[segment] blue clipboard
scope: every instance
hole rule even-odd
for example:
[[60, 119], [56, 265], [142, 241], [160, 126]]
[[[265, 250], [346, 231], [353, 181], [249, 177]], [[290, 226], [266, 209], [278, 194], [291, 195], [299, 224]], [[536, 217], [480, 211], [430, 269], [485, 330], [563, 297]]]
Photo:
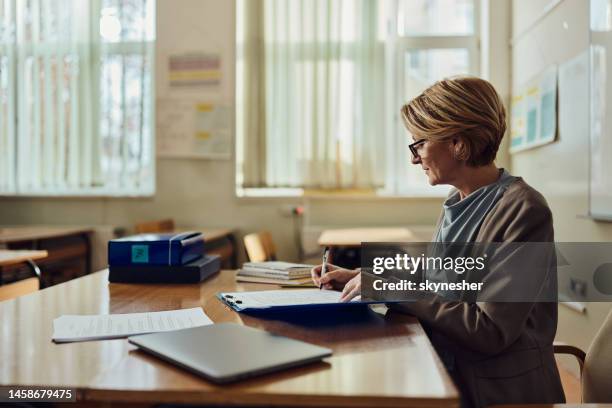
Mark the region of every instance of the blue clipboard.
[[[215, 295], [220, 301], [232, 308], [235, 312], [250, 313], [285, 312], [286, 311], [301, 311], [317, 309], [340, 309], [360, 307], [366, 306], [372, 304], [383, 304], [389, 302], [380, 300], [357, 301], [345, 302], [297, 304], [271, 305], [263, 307], [262, 306], [254, 307], [245, 305], [240, 298], [240, 294], [248, 294], [252, 292], [220, 292]], [[298, 289], [288, 289], [287, 293], [296, 293]]]

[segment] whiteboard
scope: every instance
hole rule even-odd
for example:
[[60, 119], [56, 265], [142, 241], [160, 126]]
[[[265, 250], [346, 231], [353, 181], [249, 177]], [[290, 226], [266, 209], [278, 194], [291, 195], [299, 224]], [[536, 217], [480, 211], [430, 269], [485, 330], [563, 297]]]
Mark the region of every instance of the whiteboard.
[[612, 81], [607, 77], [608, 71], [607, 67], [612, 67], [612, 32], [608, 31], [592, 32], [591, 36], [590, 57], [590, 154], [589, 215], [595, 219], [612, 220], [612, 125], [609, 120], [612, 116]]

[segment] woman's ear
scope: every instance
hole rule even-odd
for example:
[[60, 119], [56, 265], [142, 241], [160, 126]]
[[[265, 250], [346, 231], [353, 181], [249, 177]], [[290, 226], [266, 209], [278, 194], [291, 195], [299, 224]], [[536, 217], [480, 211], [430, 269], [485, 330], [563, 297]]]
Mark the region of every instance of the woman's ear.
[[467, 146], [465, 142], [462, 138], [458, 137], [452, 139], [452, 146], [454, 158], [459, 161], [466, 161], [468, 157], [468, 151]]

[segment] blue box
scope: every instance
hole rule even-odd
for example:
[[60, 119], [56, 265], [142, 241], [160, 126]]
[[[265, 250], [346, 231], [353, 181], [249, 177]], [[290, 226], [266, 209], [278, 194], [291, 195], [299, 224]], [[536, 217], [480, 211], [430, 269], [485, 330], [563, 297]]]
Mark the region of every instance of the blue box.
[[184, 265], [200, 258], [204, 255], [204, 238], [200, 232], [185, 232], [181, 233], [153, 234], [144, 234], [116, 239], [110, 240], [108, 246], [108, 262], [110, 266], [151, 265]]

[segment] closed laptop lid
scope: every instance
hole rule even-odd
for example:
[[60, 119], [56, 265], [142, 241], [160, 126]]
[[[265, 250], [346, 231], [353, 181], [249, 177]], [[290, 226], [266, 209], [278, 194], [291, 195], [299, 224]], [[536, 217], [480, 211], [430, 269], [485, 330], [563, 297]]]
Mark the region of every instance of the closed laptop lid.
[[321, 360], [323, 358], [331, 355], [331, 350], [250, 327], [229, 323], [223, 323], [175, 331], [128, 337], [129, 342], [147, 352], [184, 368], [217, 383], [229, 382], [262, 374]]

